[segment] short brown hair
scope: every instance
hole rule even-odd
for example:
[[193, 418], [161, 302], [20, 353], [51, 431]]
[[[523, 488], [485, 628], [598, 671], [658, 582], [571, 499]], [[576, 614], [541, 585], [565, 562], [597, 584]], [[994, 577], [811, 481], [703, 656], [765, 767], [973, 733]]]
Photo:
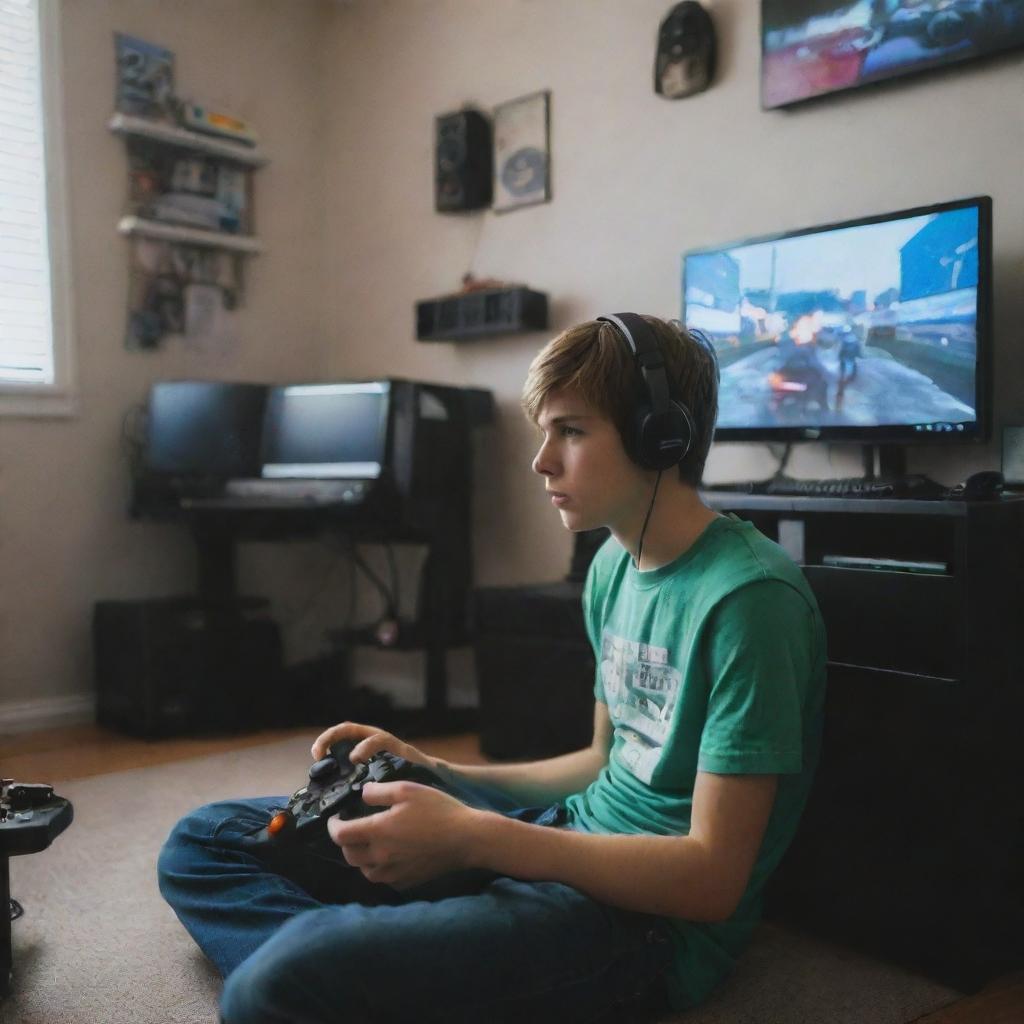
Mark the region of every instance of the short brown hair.
[[[521, 399], [525, 413], [535, 424], [548, 397], [554, 390], [567, 389], [576, 393], [590, 406], [614, 423], [628, 452], [633, 450], [637, 404], [647, 392], [627, 342], [613, 323], [591, 320], [568, 329], [550, 341], [537, 355], [529, 368]], [[689, 332], [678, 322], [643, 316], [653, 332], [664, 359], [671, 397], [683, 403], [690, 412], [694, 430], [690, 450], [679, 466], [680, 479], [694, 487], [699, 486], [713, 436], [718, 397], [718, 363], [713, 347], [704, 337]]]

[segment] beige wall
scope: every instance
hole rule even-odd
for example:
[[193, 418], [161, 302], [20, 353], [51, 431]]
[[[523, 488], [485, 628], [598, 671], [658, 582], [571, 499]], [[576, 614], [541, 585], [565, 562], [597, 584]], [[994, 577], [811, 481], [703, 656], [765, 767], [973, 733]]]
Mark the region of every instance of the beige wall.
[[[707, 0], [719, 31], [720, 71], [711, 91], [673, 103], [652, 93], [654, 35], [669, 0], [64, 0], [65, 78], [72, 195], [72, 237], [82, 413], [73, 421], [0, 421], [0, 492], [3, 520], [0, 602], [0, 703], [90, 692], [88, 617], [94, 599], [172, 593], [191, 586], [191, 552], [181, 532], [126, 520], [127, 474], [118, 439], [124, 414], [156, 377], [182, 375], [262, 379], [389, 374], [492, 387], [499, 403], [499, 422], [480, 437], [475, 540], [479, 581], [486, 583], [555, 579], [565, 573], [571, 545], [528, 470], [534, 437], [517, 410], [518, 388], [543, 335], [425, 346], [413, 340], [413, 302], [454, 289], [465, 271], [519, 281], [551, 295], [553, 331], [607, 310], [634, 309], [678, 316], [679, 254], [688, 247], [981, 193], [995, 199], [997, 425], [1024, 417], [1024, 357], [1020, 356], [1024, 129], [1020, 54], [827, 100], [789, 111], [761, 112], [758, 97], [758, 15], [755, 0]], [[123, 200], [124, 164], [122, 144], [103, 129], [112, 103], [112, 32], [119, 28], [162, 43], [177, 52], [179, 86], [249, 117], [262, 133], [273, 163], [257, 177], [258, 228], [270, 251], [253, 262], [248, 300], [240, 325], [245, 345], [231, 360], [214, 361], [172, 344], [155, 356], [123, 351], [126, 245], [112, 231]], [[468, 102], [484, 108], [538, 89], [552, 90], [553, 202], [505, 214], [436, 215], [432, 199], [433, 117]], [[242, 580], [297, 610], [289, 633], [292, 650], [312, 648], [339, 597], [344, 579], [328, 578], [310, 590], [309, 564], [322, 568], [323, 552], [289, 549], [246, 553]], [[962, 452], [911, 452], [910, 467], [949, 483], [1000, 462], [995, 442]], [[712, 451], [709, 479], [765, 475], [776, 464], [764, 445], [730, 445]], [[860, 471], [856, 449], [805, 444], [789, 462], [794, 475], [840, 475]], [[312, 618], [298, 616], [308, 595], [317, 607]]]
[[[464, 271], [518, 281], [550, 293], [554, 331], [603, 312], [630, 309], [678, 317], [680, 253], [687, 248], [987, 192], [994, 198], [999, 406], [1011, 423], [1022, 416], [1021, 300], [1023, 111], [1020, 103], [1021, 55], [834, 98], [788, 112], [759, 110], [759, 7], [755, 0], [705, 0], [719, 31], [720, 70], [712, 90], [691, 99], [669, 102], [653, 93], [652, 72], [657, 25], [671, 5], [667, 0], [359, 0], [338, 10], [328, 42], [327, 95], [333, 104], [330, 163], [338, 172], [328, 192], [327, 302], [331, 369], [339, 374], [389, 371], [491, 386], [502, 413], [478, 472], [477, 576], [484, 583], [558, 578], [568, 565], [569, 541], [528, 470], [533, 436], [517, 410], [521, 378], [543, 335], [456, 344], [417, 344], [413, 339], [413, 301], [456, 289]], [[511, 212], [440, 216], [432, 210], [432, 117], [468, 103], [484, 108], [538, 89], [551, 89], [552, 203]], [[764, 445], [731, 445], [714, 449], [707, 469], [710, 480], [767, 476], [777, 464]], [[993, 446], [961, 452], [911, 453], [910, 466], [951, 484], [975, 468], [999, 466]], [[797, 476], [859, 474], [859, 449], [804, 445], [796, 447], [788, 469]]]
[[[321, 374], [325, 352], [320, 329], [320, 196], [322, 170], [320, 124], [321, 43], [327, 8], [321, 2], [264, 0], [42, 0], [62, 5], [63, 77], [70, 204], [70, 234], [80, 414], [69, 420], [0, 419], [0, 719], [32, 717], [39, 701], [68, 698], [59, 708], [76, 713], [92, 689], [90, 614], [95, 599], [157, 596], [190, 591], [193, 585], [193, 554], [183, 530], [128, 521], [128, 467], [121, 438], [123, 417], [146, 396], [150, 381], [164, 377], [272, 379]], [[113, 109], [115, 29], [162, 44], [175, 51], [178, 90], [242, 114], [259, 127], [272, 161], [256, 180], [257, 228], [269, 251], [249, 263], [247, 302], [236, 319], [242, 345], [223, 356], [189, 350], [180, 339], [169, 339], [159, 353], [127, 352], [123, 345], [129, 245], [114, 229], [123, 207], [127, 179], [124, 143], [105, 128]]]

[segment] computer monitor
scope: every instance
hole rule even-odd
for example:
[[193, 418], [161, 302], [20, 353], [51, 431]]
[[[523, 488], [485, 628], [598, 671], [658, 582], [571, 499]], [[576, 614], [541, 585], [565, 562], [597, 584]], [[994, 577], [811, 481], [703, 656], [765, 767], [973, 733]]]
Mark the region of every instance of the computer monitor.
[[389, 410], [391, 387], [388, 381], [291, 385], [273, 388], [269, 392], [264, 422], [262, 454], [262, 476], [272, 478], [378, 479], [386, 465]]
[[983, 196], [832, 224], [687, 252], [683, 259], [683, 321], [688, 328], [702, 331], [714, 344], [721, 367], [717, 440], [830, 440], [863, 443], [980, 441], [988, 436], [991, 377], [991, 199]]
[[185, 480], [222, 480], [256, 475], [259, 471], [261, 428], [267, 391], [265, 385], [192, 380], [158, 381], [151, 388], [148, 400], [143, 461], [144, 471], [155, 476]]

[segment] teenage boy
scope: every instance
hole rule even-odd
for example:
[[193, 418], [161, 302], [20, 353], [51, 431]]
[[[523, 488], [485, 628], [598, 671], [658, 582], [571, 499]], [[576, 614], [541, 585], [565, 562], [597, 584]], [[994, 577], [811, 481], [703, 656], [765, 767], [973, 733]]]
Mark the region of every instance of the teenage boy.
[[[210, 805], [180, 822], [161, 854], [160, 889], [226, 980], [221, 1009], [227, 1024], [365, 1021], [616, 1021], [698, 1003], [727, 974], [757, 921], [761, 890], [794, 833], [816, 763], [824, 685], [825, 635], [814, 599], [796, 565], [749, 524], [713, 513], [697, 494], [716, 415], [718, 372], [714, 350], [673, 323], [623, 313], [570, 329], [547, 344], [530, 367], [522, 403], [542, 435], [533, 466], [567, 529], [608, 526], [612, 535], [594, 559], [584, 591], [585, 622], [598, 661], [593, 743], [584, 750], [536, 763], [475, 766], [449, 765], [374, 727], [344, 722], [325, 731], [312, 746], [317, 759], [339, 738], [354, 741], [353, 762], [385, 749], [434, 770], [446, 783], [439, 789], [408, 782], [366, 785], [363, 800], [386, 811], [353, 821], [329, 820], [330, 846], [270, 848], [255, 838], [281, 799]], [[428, 886], [440, 878], [452, 880], [444, 896]]]

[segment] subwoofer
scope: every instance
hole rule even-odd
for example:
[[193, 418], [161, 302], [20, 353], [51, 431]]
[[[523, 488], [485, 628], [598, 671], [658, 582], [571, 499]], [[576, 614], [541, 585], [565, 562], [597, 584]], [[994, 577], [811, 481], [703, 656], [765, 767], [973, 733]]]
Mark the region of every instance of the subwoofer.
[[232, 731], [275, 724], [279, 718], [282, 695], [282, 645], [279, 627], [268, 615], [268, 602], [258, 599], [241, 599], [230, 607], [209, 605], [190, 597], [147, 600], [97, 602], [92, 616], [98, 724], [122, 732], [147, 738], [187, 735], [210, 731]]
[[439, 116], [435, 119], [435, 209], [440, 212], [464, 211], [485, 208], [490, 205], [492, 194], [492, 146], [490, 121], [478, 111], [466, 109]]

